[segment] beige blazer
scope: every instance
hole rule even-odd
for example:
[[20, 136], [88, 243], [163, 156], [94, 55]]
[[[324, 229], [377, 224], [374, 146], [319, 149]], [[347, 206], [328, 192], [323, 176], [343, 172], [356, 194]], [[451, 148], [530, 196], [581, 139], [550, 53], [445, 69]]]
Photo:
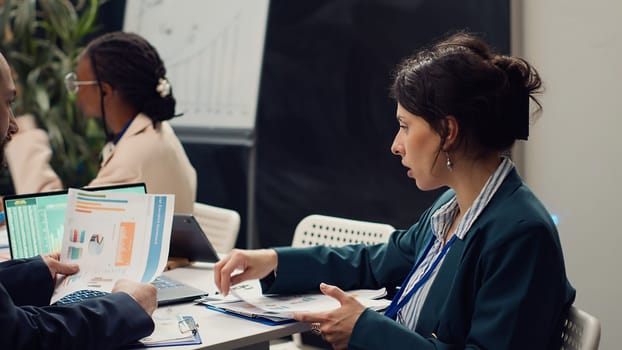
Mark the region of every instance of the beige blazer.
[[[197, 184], [196, 173], [185, 152], [182, 145], [168, 122], [161, 122], [155, 129], [147, 115], [139, 114], [130, 125], [125, 133], [116, 145], [107, 144], [102, 151], [102, 161], [96, 178], [91, 181], [88, 186], [98, 186], [138, 182], [145, 182], [149, 193], [175, 194], [175, 213], [191, 213], [196, 197], [196, 188]], [[18, 117], [19, 131], [6, 146], [6, 158], [11, 174], [16, 193], [28, 193], [54, 190], [63, 188], [62, 182], [49, 164], [52, 154], [47, 133], [37, 127], [32, 116]]]

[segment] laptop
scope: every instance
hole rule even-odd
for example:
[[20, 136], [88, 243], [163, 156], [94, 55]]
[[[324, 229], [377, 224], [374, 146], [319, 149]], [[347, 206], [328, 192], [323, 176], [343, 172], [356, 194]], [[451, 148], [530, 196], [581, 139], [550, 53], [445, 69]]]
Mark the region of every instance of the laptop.
[[[62, 243], [67, 202], [67, 189], [57, 191], [5, 196], [3, 200], [5, 209], [7, 234], [9, 242], [10, 255], [12, 259], [27, 258], [47, 253], [60, 251]], [[158, 289], [158, 305], [164, 305], [193, 300], [207, 293], [204, 291], [164, 276], [159, 276], [153, 283]], [[146, 187], [144, 183], [135, 183], [118, 185], [83, 188], [89, 191], [104, 191], [138, 193], [146, 194]]]
[[[67, 203], [67, 190], [5, 196], [3, 200], [5, 209], [6, 227], [9, 241], [10, 255], [12, 259], [27, 258], [46, 253], [60, 251], [64, 232], [65, 215]], [[146, 193], [146, 187], [144, 183], [135, 183], [119, 185], [84, 188], [89, 191], [109, 191], [113, 192]]]
[[173, 220], [171, 238], [169, 252], [169, 257], [176, 257], [188, 259], [189, 261], [214, 262], [218, 262], [219, 258], [217, 253], [197, 221], [195, 217], [189, 214], [175, 214]]
[[[159, 306], [169, 305], [184, 302], [196, 300], [208, 293], [202, 290], [176, 280], [167, 276], [161, 275], [151, 282], [157, 289], [157, 301]], [[107, 295], [110, 293], [97, 290], [78, 290], [67, 295], [53, 303], [52, 305], [64, 305], [82, 301], [88, 299]]]

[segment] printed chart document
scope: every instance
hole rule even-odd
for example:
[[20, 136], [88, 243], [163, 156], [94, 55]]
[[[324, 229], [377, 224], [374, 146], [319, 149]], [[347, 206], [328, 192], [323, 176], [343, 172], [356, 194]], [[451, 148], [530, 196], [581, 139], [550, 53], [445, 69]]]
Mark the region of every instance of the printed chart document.
[[116, 192], [91, 192], [75, 189], [69, 189], [63, 240], [61, 250], [61, 261], [67, 263], [77, 263], [81, 268], [77, 274], [65, 277], [59, 282], [51, 299], [51, 303], [72, 292], [83, 289], [111, 292], [114, 283], [120, 278], [144, 282], [151, 282], [163, 271], [167, 261], [174, 208], [174, 195], [124, 193]]
[[[290, 295], [262, 295], [259, 281], [253, 280], [232, 287], [231, 292], [238, 300], [227, 298], [220, 300], [207, 298], [201, 302], [214, 310], [238, 315], [264, 323], [271, 324], [280, 324], [291, 320], [294, 312], [316, 312], [333, 310], [340, 307], [340, 303], [335, 299], [320, 293], [322, 292]], [[391, 300], [383, 299], [377, 299], [386, 296], [386, 288], [376, 289], [363, 289], [347, 291], [348, 294], [355, 296], [360, 303], [367, 307], [379, 311], [389, 306]]]

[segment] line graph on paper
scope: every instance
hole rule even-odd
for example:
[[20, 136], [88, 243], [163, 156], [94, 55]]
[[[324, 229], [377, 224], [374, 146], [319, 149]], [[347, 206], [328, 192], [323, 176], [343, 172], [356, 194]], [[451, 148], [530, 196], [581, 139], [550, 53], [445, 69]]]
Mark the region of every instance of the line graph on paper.
[[177, 113], [184, 113], [183, 117], [171, 120], [174, 125], [196, 127], [239, 129], [254, 129], [269, 0], [127, 0], [124, 30], [140, 34], [156, 47], [164, 61], [177, 103]]

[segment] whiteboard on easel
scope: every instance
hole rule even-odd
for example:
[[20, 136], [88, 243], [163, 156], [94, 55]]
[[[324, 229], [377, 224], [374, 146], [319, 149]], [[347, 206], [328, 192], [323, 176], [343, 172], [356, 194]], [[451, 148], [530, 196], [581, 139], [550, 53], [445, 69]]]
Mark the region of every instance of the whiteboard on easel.
[[127, 0], [124, 23], [124, 31], [136, 33], [146, 38], [159, 52], [164, 62], [177, 104], [176, 113], [184, 113], [182, 117], [172, 119], [171, 124], [176, 127], [199, 129], [229, 129], [254, 130], [268, 12], [269, 0]]

